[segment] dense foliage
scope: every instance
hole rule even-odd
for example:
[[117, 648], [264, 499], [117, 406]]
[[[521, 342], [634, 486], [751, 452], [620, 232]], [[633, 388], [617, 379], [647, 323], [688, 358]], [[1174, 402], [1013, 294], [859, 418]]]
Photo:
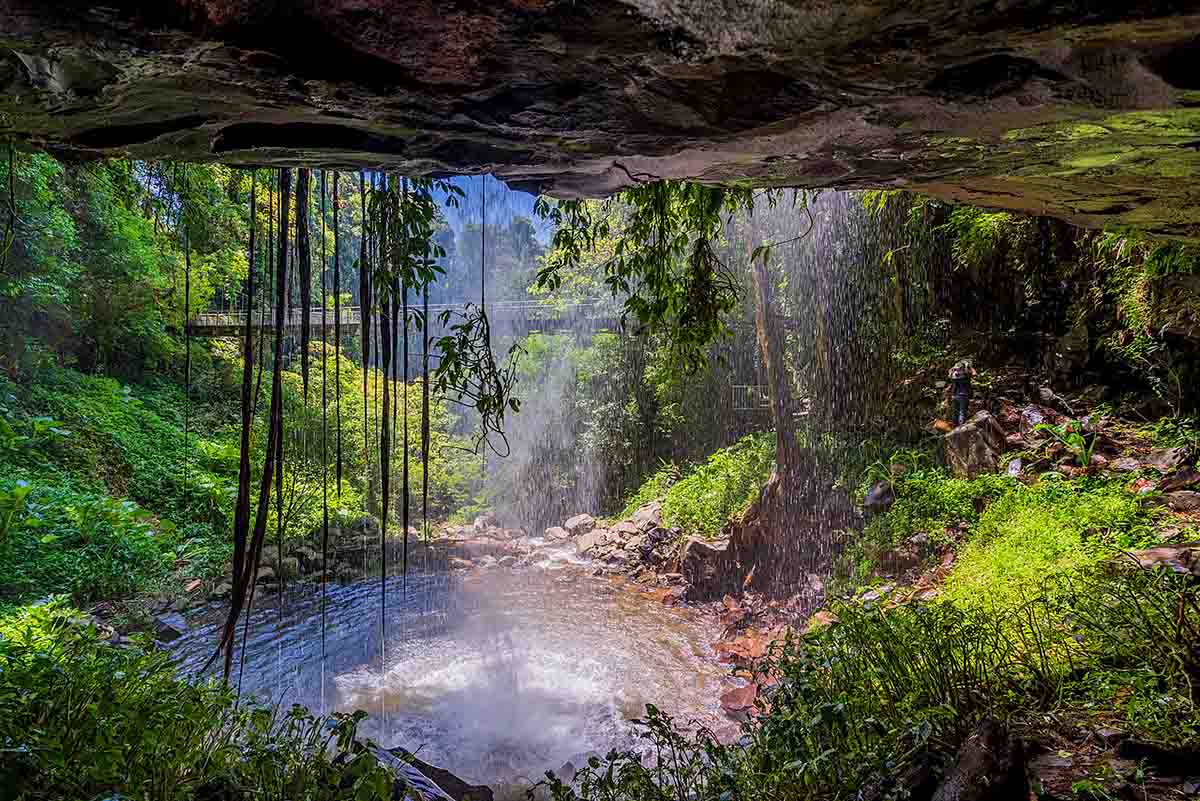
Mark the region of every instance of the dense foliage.
[[6, 798], [39, 799], [119, 797], [178, 801], [275, 797], [294, 799], [392, 799], [396, 780], [354, 736], [361, 714], [318, 718], [298, 706], [280, 714], [237, 696], [233, 688], [216, 683], [194, 683], [179, 679], [168, 654], [138, 647], [112, 648], [78, 611], [57, 601], [0, 616], [0, 742], [4, 742], [0, 773]]

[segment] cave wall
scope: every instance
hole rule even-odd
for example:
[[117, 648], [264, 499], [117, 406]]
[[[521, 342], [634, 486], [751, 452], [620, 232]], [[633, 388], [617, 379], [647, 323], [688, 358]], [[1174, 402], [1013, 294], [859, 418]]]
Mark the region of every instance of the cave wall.
[[1128, 224], [1168, 236], [1200, 238], [1200, 2], [1065, 0], [846, 0], [166, 0], [107, 3], [0, 0], [0, 126], [24, 144], [75, 158], [124, 154], [233, 163], [389, 167], [414, 175], [490, 171], [518, 186], [565, 196], [606, 194], [631, 183], [665, 177], [773, 186], [904, 187], [950, 199], [1060, 217], [1081, 225]]

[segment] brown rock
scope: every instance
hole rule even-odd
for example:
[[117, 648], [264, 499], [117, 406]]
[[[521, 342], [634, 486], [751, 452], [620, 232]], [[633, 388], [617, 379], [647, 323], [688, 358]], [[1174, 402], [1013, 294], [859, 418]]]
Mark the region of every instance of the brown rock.
[[547, 539], [555, 540], [558, 541], [570, 538], [570, 533], [565, 528], [556, 526], [545, 529], [544, 533]]
[[1159, 485], [1159, 489], [1164, 492], [1171, 492], [1179, 490], [1189, 489], [1200, 486], [1200, 472], [1193, 468], [1184, 468], [1162, 480]]
[[972, 478], [983, 473], [995, 472], [1001, 455], [1008, 446], [1004, 430], [990, 413], [982, 410], [970, 420], [947, 434], [945, 438], [945, 449], [947, 461], [954, 473], [962, 477]]
[[703, 595], [709, 595], [713, 589], [725, 586], [729, 557], [729, 544], [727, 540], [719, 541], [707, 541], [693, 538], [687, 541], [682, 551], [680, 562], [680, 571], [689, 583], [701, 589]]
[[[263, 0], [161, 0], [100, 6], [24, 0], [0, 4], [0, 27], [11, 47], [0, 63], [0, 111], [15, 139], [59, 152], [94, 157], [127, 152], [139, 157], [254, 164], [339, 163], [417, 174], [487, 170], [529, 189], [545, 188], [561, 195], [601, 195], [640, 181], [701, 176], [761, 185], [862, 186], [899, 182], [946, 199], [1065, 217], [1083, 225], [1132, 224], [1164, 236], [1193, 236], [1198, 202], [1188, 177], [1198, 172], [1185, 95], [1194, 88], [1195, 8], [1190, 4], [1135, 0], [1125, 3], [1026, 3], [1018, 14], [998, 2], [953, 15], [944, 1], [858, 2], [847, 15], [836, 2], [819, 5], [748, 0], [715, 7], [707, 0], [652, 2], [513, 0], [501, 3], [356, 0], [292, 3]], [[1069, 355], [1083, 348], [1069, 340], [1055, 349]], [[1106, 157], [1137, 148], [1136, 160]]]
[[1144, 461], [1145, 466], [1154, 468], [1163, 473], [1167, 473], [1185, 466], [1192, 458], [1191, 448], [1184, 446], [1153, 451]]
[[585, 554], [607, 546], [616, 541], [616, 539], [608, 529], [598, 528], [580, 536], [576, 541], [576, 549], [578, 554]]
[[1130, 552], [1118, 561], [1117, 565], [1125, 565], [1129, 559], [1139, 567], [1146, 569], [1164, 568], [1177, 573], [1189, 573], [1200, 576], [1200, 552], [1196, 544], [1189, 545], [1175, 545], [1163, 546]]
[[1028, 783], [1026, 778], [1024, 753], [1020, 744], [999, 721], [985, 720], [977, 726], [959, 751], [957, 761], [933, 796], [931, 801], [1011, 801], [1028, 797]]
[[819, 610], [807, 622], [804, 629], [804, 634], [810, 634], [824, 629], [838, 622], [837, 616], [833, 613], [827, 610]]

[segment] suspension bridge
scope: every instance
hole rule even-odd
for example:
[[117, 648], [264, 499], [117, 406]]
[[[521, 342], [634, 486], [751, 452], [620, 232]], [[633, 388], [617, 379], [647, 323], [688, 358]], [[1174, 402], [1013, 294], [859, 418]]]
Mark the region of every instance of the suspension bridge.
[[[521, 335], [538, 332], [549, 333], [568, 331], [615, 331], [620, 329], [620, 317], [609, 304], [598, 301], [567, 303], [531, 300], [487, 302], [485, 308], [491, 327], [495, 333]], [[186, 323], [187, 333], [193, 336], [213, 338], [237, 336], [244, 331], [247, 311], [243, 308], [201, 313], [193, 316]], [[333, 309], [314, 307], [308, 310], [310, 330], [318, 336], [332, 332], [339, 321]], [[465, 314], [470, 304], [429, 304], [431, 328], [438, 327], [438, 320], [448, 312], [450, 326]], [[340, 308], [340, 322], [343, 332], [352, 332], [362, 325], [362, 315], [360, 306], [353, 305]], [[274, 310], [268, 309], [264, 315], [257, 309], [251, 317], [251, 328], [257, 330], [275, 330]], [[293, 307], [285, 310], [283, 326], [286, 331], [300, 331], [305, 309]], [[410, 305], [410, 312], [421, 308], [419, 304]]]

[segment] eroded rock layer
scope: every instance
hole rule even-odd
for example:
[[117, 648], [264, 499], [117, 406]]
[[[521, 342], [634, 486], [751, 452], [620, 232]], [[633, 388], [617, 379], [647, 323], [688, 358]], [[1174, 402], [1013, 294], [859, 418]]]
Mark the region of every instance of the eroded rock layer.
[[119, 154], [259, 164], [387, 165], [411, 174], [490, 171], [520, 185], [563, 195], [604, 194], [631, 183], [661, 177], [806, 186], [904, 186], [979, 204], [1057, 215], [1081, 224], [1126, 223], [1174, 236], [1200, 237], [1200, 2], [1063, 0], [488, 0], [115, 0], [107, 5], [43, 0], [0, 0], [0, 124], [27, 144], [85, 156]]

